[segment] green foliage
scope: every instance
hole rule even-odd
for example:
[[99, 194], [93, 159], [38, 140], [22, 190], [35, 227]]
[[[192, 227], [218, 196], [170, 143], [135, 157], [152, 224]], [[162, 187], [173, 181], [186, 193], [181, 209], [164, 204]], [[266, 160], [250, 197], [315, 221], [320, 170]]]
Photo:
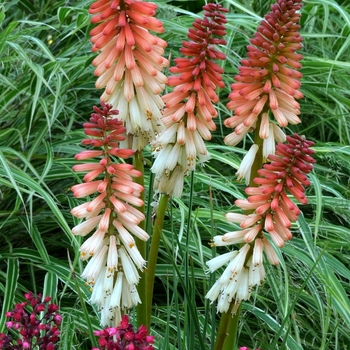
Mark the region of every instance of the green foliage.
[[[23, 292], [30, 290], [50, 294], [59, 305], [64, 317], [60, 349], [91, 349], [90, 330], [99, 328], [96, 308], [89, 303], [89, 291], [79, 276], [84, 264], [78, 259], [81, 240], [71, 234], [70, 228], [77, 224], [68, 211], [79, 203], [71, 194], [70, 187], [82, 180], [70, 169], [74, 163], [73, 156], [81, 150], [82, 123], [88, 119], [93, 105], [98, 103], [100, 92], [95, 89], [89, 38], [90, 25], [87, 11], [90, 1], [39, 0], [12, 0], [0, 5], [0, 238], [0, 304], [2, 308], [0, 331], [4, 328], [4, 311], [11, 309], [13, 303], [23, 300]], [[312, 185], [308, 192], [309, 204], [301, 208], [305, 214], [293, 228], [294, 239], [280, 253], [281, 266], [267, 269], [267, 280], [243, 307], [239, 333], [239, 345], [264, 349], [346, 349], [350, 343], [350, 261], [350, 176], [350, 86], [349, 82], [350, 8], [348, 1], [307, 0], [302, 10], [302, 34], [304, 38], [302, 91], [306, 97], [301, 100], [302, 124], [288, 128], [287, 132], [298, 132], [315, 141], [317, 163], [311, 177]], [[182, 199], [174, 199], [169, 206], [165, 222], [156, 274], [152, 328], [158, 349], [212, 349], [218, 319], [214, 307], [203, 297], [216, 278], [207, 274], [205, 262], [217, 254], [207, 245], [212, 236], [233, 230], [235, 226], [226, 222], [224, 216], [227, 211], [236, 211], [233, 200], [245, 197], [243, 184], [234, 178], [245, 148], [224, 146], [223, 137], [229, 132], [222, 124], [230, 113], [226, 107], [228, 92], [241, 58], [246, 56], [245, 47], [262, 17], [269, 9], [269, 2], [258, 0], [228, 0], [220, 2], [230, 9], [226, 47], [220, 47], [229, 57], [223, 64], [226, 87], [220, 93], [221, 101], [218, 106], [217, 129], [208, 148], [212, 156], [210, 162], [187, 181]], [[156, 1], [159, 6], [159, 18], [164, 22], [165, 32], [162, 36], [168, 42], [167, 55], [174, 59], [196, 14], [191, 2]], [[149, 169], [147, 165], [146, 184], [149, 188]], [[145, 152], [148, 164], [153, 161], [150, 154]], [[149, 199], [153, 192], [146, 190]]]

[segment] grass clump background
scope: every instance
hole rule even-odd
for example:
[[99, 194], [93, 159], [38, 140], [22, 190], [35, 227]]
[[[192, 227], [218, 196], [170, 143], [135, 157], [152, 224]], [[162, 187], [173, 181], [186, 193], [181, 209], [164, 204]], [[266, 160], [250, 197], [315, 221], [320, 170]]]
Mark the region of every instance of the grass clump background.
[[[3, 2], [0, 6], [0, 301], [1, 308], [0, 333], [5, 328], [5, 312], [23, 299], [23, 293], [29, 290], [51, 295], [60, 308], [63, 319], [59, 349], [92, 349], [88, 328], [99, 329], [98, 310], [89, 303], [90, 292], [80, 277], [84, 263], [78, 259], [81, 238], [71, 234], [71, 228], [78, 224], [69, 211], [80, 203], [72, 194], [70, 187], [81, 180], [71, 169], [75, 162], [74, 155], [82, 150], [80, 143], [83, 136], [82, 124], [89, 118], [93, 105], [98, 104], [101, 91], [96, 90], [89, 33], [92, 28], [87, 10], [91, 1], [23, 0]], [[243, 302], [239, 330], [239, 346], [266, 349], [350, 349], [350, 82], [350, 5], [348, 1], [316, 0], [303, 2], [300, 32], [304, 39], [301, 90], [305, 96], [300, 102], [302, 123], [286, 129], [289, 134], [296, 132], [315, 142], [316, 164], [310, 176], [312, 184], [307, 191], [309, 203], [301, 208], [303, 213], [292, 227], [293, 239], [281, 250], [279, 267], [268, 267], [266, 280], [247, 302]], [[184, 195], [170, 202], [165, 220], [157, 268], [151, 331], [157, 349], [212, 349], [219, 319], [215, 308], [203, 297], [216, 279], [207, 273], [205, 263], [216, 254], [208, 244], [212, 237], [232, 229], [223, 214], [235, 210], [234, 199], [245, 197], [245, 185], [236, 179], [235, 173], [245, 152], [243, 148], [225, 146], [222, 139], [230, 132], [222, 122], [233, 113], [226, 108], [231, 85], [241, 58], [245, 57], [248, 43], [264, 14], [269, 11], [270, 1], [230, 1], [219, 2], [229, 9], [226, 40], [229, 44], [220, 48], [227, 56], [227, 60], [220, 63], [224, 70], [225, 89], [221, 89], [216, 130], [208, 146], [212, 159], [203, 167], [197, 167], [190, 186], [190, 179], [186, 179]], [[168, 42], [165, 57], [175, 58], [189, 28], [195, 17], [202, 14], [200, 1], [154, 1], [158, 6], [157, 18], [164, 23], [165, 32], [160, 36]], [[146, 147], [146, 197], [152, 201], [151, 175], [149, 170], [153, 158]], [[150, 207], [145, 227], [150, 228], [153, 220]], [[74, 268], [75, 274], [71, 270], [69, 260]]]

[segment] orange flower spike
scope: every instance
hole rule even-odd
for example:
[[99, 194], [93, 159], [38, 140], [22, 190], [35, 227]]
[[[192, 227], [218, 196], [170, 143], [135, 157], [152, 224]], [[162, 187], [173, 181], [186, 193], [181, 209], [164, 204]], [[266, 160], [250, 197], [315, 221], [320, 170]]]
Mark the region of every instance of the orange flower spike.
[[[306, 204], [307, 200], [304, 193], [304, 186], [311, 184], [306, 176], [312, 169], [315, 162], [311, 155], [315, 152], [310, 148], [314, 143], [294, 133], [292, 137], [288, 135], [286, 144], [279, 143], [276, 148], [276, 155], [270, 155], [268, 158], [271, 163], [267, 163], [259, 172], [260, 177], [253, 180], [259, 187], [249, 187], [245, 189], [249, 199], [238, 199], [234, 203], [243, 210], [251, 210], [252, 214], [246, 215], [234, 213], [225, 214], [228, 221], [240, 224], [241, 231], [228, 232], [224, 235], [214, 236], [212, 246], [226, 246], [234, 244], [245, 244], [238, 252], [234, 250], [230, 252], [217, 257], [207, 262], [208, 267], [211, 272], [228, 263], [224, 272], [205, 296], [212, 301], [218, 300], [217, 312], [227, 312], [232, 299], [238, 302], [249, 299], [251, 290], [255, 285], [259, 285], [265, 277], [265, 273], [262, 256], [263, 250], [270, 263], [275, 265], [279, 264], [279, 259], [274, 249], [264, 235], [268, 234], [276, 247], [282, 248], [286, 241], [292, 239], [292, 234], [290, 230], [291, 223], [297, 220], [300, 210], [287, 196], [288, 191], [302, 204]], [[247, 254], [253, 246], [253, 255], [247, 258]], [[237, 276], [233, 279], [228, 277], [232, 275], [233, 271], [237, 271]]]
[[92, 51], [99, 53], [92, 63], [96, 68], [94, 74], [98, 77], [95, 86], [106, 91], [100, 96], [102, 101], [107, 102], [120, 111], [119, 117], [126, 128], [126, 134], [130, 136], [123, 143], [124, 148], [131, 148], [135, 150], [141, 150], [162, 131], [164, 127], [162, 123], [160, 110], [164, 104], [159, 95], [164, 90], [167, 79], [161, 70], [168, 65], [168, 60], [162, 57], [167, 43], [163, 40], [153, 35], [148, 31], [159, 33], [164, 31], [162, 23], [157, 19], [153, 17], [156, 13], [157, 5], [137, 0], [100, 0], [93, 3], [90, 7], [89, 13], [93, 15], [90, 22], [98, 24], [91, 32]]
[[[214, 45], [225, 45], [226, 41], [222, 38], [226, 33], [224, 25], [227, 21], [224, 15], [228, 10], [219, 5], [211, 3], [204, 6], [204, 18], [195, 20], [188, 32], [189, 41], [183, 41], [180, 51], [186, 58], [181, 57], [174, 59], [176, 66], [169, 69], [171, 73], [178, 75], [168, 77], [168, 86], [174, 86], [173, 91], [161, 97], [165, 105], [162, 120], [167, 129], [152, 142], [153, 152], [156, 158], [151, 171], [156, 174], [154, 187], [158, 192], [181, 197], [183, 177], [191, 171], [195, 170], [197, 157], [202, 164], [210, 157], [202, 139], [209, 140], [211, 137], [211, 131], [215, 130], [215, 124], [212, 119], [218, 115], [213, 104], [218, 102], [219, 98], [215, 92], [216, 88], [225, 86], [221, 76], [223, 72], [222, 68], [211, 60], [226, 59], [225, 55], [217, 50]], [[169, 162], [169, 158], [175, 160]]]
[[[122, 312], [138, 304], [140, 300], [135, 286], [138, 282], [140, 277], [134, 265], [142, 272], [146, 263], [137, 248], [128, 245], [133, 239], [130, 232], [143, 240], [148, 240], [148, 234], [137, 225], [145, 219], [143, 214], [130, 205], [142, 206], [144, 201], [139, 198], [144, 187], [134, 182], [134, 178], [142, 175], [131, 164], [115, 163], [114, 157], [127, 158], [134, 154], [133, 150], [119, 148], [119, 143], [125, 139], [124, 133], [126, 129], [116, 117], [119, 112], [113, 109], [111, 105], [101, 102], [102, 108], [95, 107], [89, 122], [84, 123], [84, 133], [92, 138], [83, 139], [83, 144], [101, 148], [101, 150], [85, 150], [75, 156], [76, 160], [85, 160], [97, 157], [97, 161], [73, 166], [73, 170], [77, 172], [87, 172], [83, 179], [84, 183], [72, 186], [74, 197], [79, 198], [92, 195], [97, 192], [94, 199], [86, 203], [81, 204], [71, 210], [72, 215], [86, 220], [71, 229], [74, 235], [86, 236], [95, 229], [94, 233], [83, 244], [80, 249], [80, 256], [82, 260], [90, 259], [82, 274], [92, 289], [91, 301], [99, 306], [101, 313], [101, 323], [105, 325], [110, 323], [113, 318], [117, 324]], [[116, 294], [122, 297], [115, 298]]]
[[[234, 145], [241, 141], [243, 137], [236, 137], [242, 133], [239, 125], [243, 124], [247, 129], [243, 133], [248, 134], [251, 127], [255, 127], [256, 121], [262, 111], [264, 113], [271, 109], [279, 127], [300, 123], [299, 114], [299, 103], [295, 100], [304, 96], [299, 90], [302, 74], [294, 69], [301, 69], [300, 60], [304, 57], [294, 52], [302, 47], [302, 39], [298, 31], [300, 27], [298, 23], [300, 19], [301, 0], [277, 0], [276, 4], [271, 5], [271, 12], [264, 17], [254, 37], [250, 40], [251, 44], [247, 46], [249, 58], [241, 60], [241, 67], [239, 67], [239, 75], [235, 76], [236, 83], [231, 86], [233, 92], [229, 96], [230, 101], [227, 105], [227, 108], [235, 111], [235, 116], [241, 117], [234, 123], [232, 117], [224, 121], [227, 127], [235, 128], [234, 133], [229, 135], [225, 138], [225, 144]], [[261, 124], [259, 132], [264, 139], [269, 137], [265, 121], [264, 125]]]

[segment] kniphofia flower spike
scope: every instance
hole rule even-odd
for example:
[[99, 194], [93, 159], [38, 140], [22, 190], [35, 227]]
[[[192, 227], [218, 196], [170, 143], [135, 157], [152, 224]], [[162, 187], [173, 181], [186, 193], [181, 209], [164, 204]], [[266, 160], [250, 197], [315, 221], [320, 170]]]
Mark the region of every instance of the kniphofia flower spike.
[[195, 20], [188, 33], [189, 41], [183, 41], [183, 46], [179, 51], [188, 58], [175, 58], [176, 66], [169, 69], [171, 73], [180, 74], [168, 78], [168, 86], [174, 86], [173, 91], [163, 96], [163, 101], [166, 103], [162, 119], [166, 129], [152, 144], [154, 154], [156, 158], [151, 170], [156, 174], [154, 187], [159, 192], [181, 197], [183, 186], [183, 177], [195, 169], [197, 157], [203, 163], [208, 159], [209, 155], [203, 140], [211, 140], [211, 132], [216, 128], [212, 118], [218, 116], [213, 104], [218, 102], [219, 98], [215, 91], [217, 87], [225, 87], [221, 77], [223, 69], [213, 61], [219, 59], [223, 60], [227, 57], [213, 46], [216, 45], [223, 45], [227, 42], [222, 38], [226, 33], [224, 25], [227, 21], [223, 13], [228, 11], [221, 6], [213, 3], [204, 6], [204, 18]]
[[84, 242], [80, 249], [82, 260], [90, 259], [81, 276], [86, 279], [92, 290], [91, 301], [101, 307], [101, 321], [102, 325], [119, 324], [122, 310], [130, 308], [139, 303], [140, 299], [136, 287], [140, 277], [137, 270], [143, 271], [146, 263], [137, 248], [132, 234], [145, 241], [149, 238], [148, 234], [137, 225], [145, 218], [134, 206], [143, 206], [143, 201], [139, 198], [144, 188], [132, 180], [142, 174], [131, 165], [123, 163], [117, 163], [115, 158], [127, 158], [134, 154], [133, 150], [119, 148], [119, 142], [124, 140], [125, 127], [116, 117], [118, 111], [112, 109], [111, 105], [102, 102], [102, 109], [95, 107], [90, 122], [84, 124], [84, 133], [94, 138], [83, 139], [82, 143], [99, 149], [82, 151], [74, 157], [78, 160], [96, 159], [90, 163], [74, 165], [73, 170], [79, 172], [88, 172], [84, 177], [84, 183], [73, 186], [72, 190], [76, 199], [92, 195], [97, 192], [97, 196], [92, 200], [74, 208], [70, 211], [74, 216], [86, 220], [72, 229], [72, 233], [76, 235], [85, 236], [94, 231], [93, 235]]
[[228, 221], [240, 224], [241, 230], [230, 232], [213, 238], [212, 246], [226, 246], [238, 244], [243, 244], [239, 251], [234, 250], [206, 262], [211, 272], [221, 267], [228, 264], [222, 275], [206, 295], [212, 302], [218, 299], [218, 312], [227, 312], [232, 299], [238, 305], [241, 301], [249, 298], [253, 287], [260, 284], [265, 277], [265, 271], [263, 263], [263, 251], [271, 264], [275, 265], [279, 264], [279, 259], [270, 241], [277, 247], [283, 247], [286, 240], [292, 239], [291, 226], [298, 218], [300, 211], [296, 204], [288, 197], [290, 193], [300, 204], [307, 204], [304, 187], [309, 186], [310, 182], [306, 176], [312, 169], [315, 161], [311, 156], [314, 152], [310, 147], [314, 143], [294, 133], [293, 137], [287, 135], [287, 144], [277, 144], [275, 155], [269, 155], [268, 161], [259, 172], [260, 177], [253, 180], [259, 186], [245, 188], [249, 198], [236, 200], [235, 204], [243, 210], [253, 212], [249, 214], [228, 213], [226, 217]]
[[[299, 124], [300, 104], [295, 100], [304, 96], [299, 89], [301, 85], [300, 80], [302, 75], [298, 70], [301, 66], [302, 55], [295, 52], [302, 47], [302, 38], [298, 32], [300, 27], [299, 22], [300, 18], [301, 0], [277, 0], [276, 4], [271, 5], [271, 11], [263, 18], [254, 38], [250, 40], [251, 45], [247, 45], [248, 53], [248, 59], [242, 59], [238, 74], [235, 78], [236, 82], [231, 85], [232, 91], [229, 97], [230, 101], [227, 105], [228, 109], [234, 110], [234, 115], [225, 120], [225, 125], [230, 128], [234, 128], [234, 132], [226, 136], [225, 141], [226, 145], [236, 145], [246, 136], [248, 132], [256, 129], [263, 140], [263, 156], [265, 161], [269, 154], [274, 154], [276, 142], [285, 142], [285, 135], [280, 128], [285, 127], [289, 124]], [[250, 172], [240, 168], [237, 173], [239, 178], [245, 178], [248, 185]]]
[[131, 148], [135, 150], [140, 150], [152, 140], [164, 127], [160, 120], [160, 110], [164, 104], [159, 95], [164, 90], [167, 79], [165, 75], [161, 73], [162, 69], [168, 65], [168, 60], [162, 57], [166, 45], [165, 41], [153, 35], [149, 31], [161, 34], [164, 30], [162, 23], [154, 17], [157, 8], [156, 4], [137, 0], [98, 0], [90, 6], [89, 13], [93, 15], [91, 23], [99, 23], [90, 33], [93, 45], [92, 50], [101, 52], [92, 62], [95, 67], [95, 75], [99, 77], [96, 82], [96, 88], [106, 88], [101, 97], [102, 101], [107, 102], [120, 111], [119, 118], [125, 124], [127, 137], [123, 144], [125, 148]]

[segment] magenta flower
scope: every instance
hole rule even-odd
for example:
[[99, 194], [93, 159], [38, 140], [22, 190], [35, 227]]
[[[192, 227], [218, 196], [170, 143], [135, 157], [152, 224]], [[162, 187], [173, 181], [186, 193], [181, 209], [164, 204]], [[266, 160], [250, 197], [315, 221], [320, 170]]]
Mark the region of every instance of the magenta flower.
[[[57, 344], [60, 333], [59, 328], [62, 321], [62, 317], [58, 312], [58, 305], [50, 303], [51, 298], [46, 296], [42, 302], [42, 294], [34, 296], [32, 292], [29, 292], [24, 294], [26, 302], [18, 303], [12, 311], [6, 313], [6, 317], [10, 320], [6, 323], [7, 329], [12, 329], [20, 334], [16, 340], [9, 334], [0, 333], [0, 349], [8, 350], [25, 349], [54, 350], [58, 349]], [[44, 312], [42, 319], [40, 316], [41, 312]], [[32, 311], [29, 311], [30, 307]]]
[[95, 331], [94, 334], [99, 337], [99, 348], [93, 348], [92, 350], [152, 350], [155, 348], [150, 344], [154, 344], [154, 337], [148, 335], [147, 328], [142, 324], [135, 333], [132, 324], [129, 323], [129, 317], [126, 315], [124, 315], [119, 326], [112, 328], [107, 327], [103, 330], [99, 331]]

